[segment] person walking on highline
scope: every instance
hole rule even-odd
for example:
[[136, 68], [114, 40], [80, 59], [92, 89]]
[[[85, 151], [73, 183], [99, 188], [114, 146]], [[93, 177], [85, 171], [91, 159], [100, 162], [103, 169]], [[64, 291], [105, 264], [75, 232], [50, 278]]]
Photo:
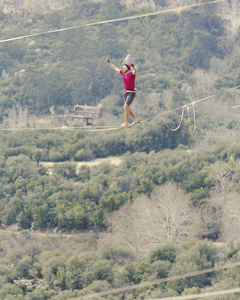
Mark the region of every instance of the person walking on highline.
[[[131, 104], [136, 95], [135, 83], [135, 79], [137, 71], [136, 67], [135, 67], [133, 62], [126, 62], [123, 66], [122, 70], [121, 70], [111, 63], [109, 57], [107, 57], [106, 60], [112, 69], [114, 70], [122, 76], [124, 87], [124, 91], [125, 101], [124, 105], [125, 113], [125, 119], [124, 123], [119, 126], [124, 127], [125, 127], [129, 126], [128, 121], [130, 115], [134, 120], [134, 121], [131, 125], [139, 124], [140, 122], [134, 114], [130, 107]], [[132, 67], [133, 71], [130, 71]]]

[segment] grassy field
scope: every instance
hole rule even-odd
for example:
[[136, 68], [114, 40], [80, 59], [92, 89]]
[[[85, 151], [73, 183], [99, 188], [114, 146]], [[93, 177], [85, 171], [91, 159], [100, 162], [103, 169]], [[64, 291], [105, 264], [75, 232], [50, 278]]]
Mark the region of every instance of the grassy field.
[[[92, 231], [84, 232], [65, 232], [43, 231], [36, 231], [26, 230], [18, 231], [15, 225], [8, 228], [0, 230], [0, 234], [1, 246], [3, 249], [2, 256], [5, 256], [6, 252], [14, 250], [16, 252], [24, 252], [24, 248], [28, 252], [29, 248], [33, 247], [38, 248], [39, 252], [46, 251], [53, 251], [60, 250], [64, 252], [69, 251], [82, 251], [80, 252], [96, 251], [97, 247], [98, 235]], [[16, 250], [21, 248], [22, 246], [22, 250]]]
[[[109, 157], [107, 158], [98, 159], [91, 161], [75, 162], [71, 162], [71, 163], [76, 165], [76, 167], [77, 173], [80, 168], [83, 165], [91, 167], [96, 166], [102, 163], [108, 163], [117, 166], [121, 164], [122, 158], [120, 157]], [[60, 164], [62, 165], [70, 163], [69, 162], [69, 161], [67, 162], [40, 162], [39, 165], [48, 169], [48, 172], [51, 176], [52, 172], [52, 171], [55, 165]]]

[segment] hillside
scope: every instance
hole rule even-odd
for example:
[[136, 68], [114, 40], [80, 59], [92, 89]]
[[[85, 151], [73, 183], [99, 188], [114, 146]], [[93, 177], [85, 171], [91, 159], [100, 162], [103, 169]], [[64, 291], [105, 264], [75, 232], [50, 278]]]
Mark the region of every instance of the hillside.
[[[17, 41], [7, 42], [0, 45], [1, 69], [1, 121], [5, 127], [13, 126], [12, 122], [33, 126], [35, 122], [33, 115], [46, 115], [53, 111], [62, 114], [67, 110], [72, 112], [75, 104], [90, 105], [103, 104], [106, 119], [109, 118], [114, 125], [122, 113], [120, 96], [122, 91], [120, 78], [113, 76], [105, 62], [105, 57], [109, 54], [116, 65], [120, 65], [127, 56], [136, 62], [139, 72], [137, 87], [140, 95], [137, 109], [142, 119], [161, 109], [188, 101], [189, 95], [179, 87], [186, 84], [197, 94], [199, 89], [197, 77], [202, 75], [197, 70], [208, 71], [212, 81], [211, 85], [206, 85], [200, 97], [215, 91], [211, 87], [223, 88], [227, 86], [225, 82], [220, 83], [225, 75], [226, 68], [221, 67], [223, 60], [231, 59], [230, 51], [237, 51], [231, 47], [237, 37], [237, 12], [234, 3], [225, 5], [221, 3], [209, 5], [207, 11], [205, 5], [195, 10], [195, 20], [187, 10], [179, 15], [178, 11], [147, 19], [131, 20], [125, 28], [123, 23], [107, 24], [103, 26], [87, 27], [83, 30], [77, 29], [56, 34], [47, 34]], [[9, 18], [2, 16], [1, 26], [3, 27], [1, 34], [2, 39], [48, 31], [69, 27], [82, 23], [125, 16], [149, 11], [149, 7], [127, 9], [117, 1], [112, 0], [108, 3], [79, 2], [63, 11], [54, 11], [49, 14], [37, 14], [31, 18]], [[143, 106], [144, 100], [148, 93], [152, 94], [151, 99], [147, 104], [147, 110]], [[221, 16], [230, 16], [234, 24], [225, 21]], [[88, 72], [89, 68], [89, 59], [95, 67], [92, 72]], [[188, 24], [182, 29], [186, 17]], [[104, 125], [107, 121], [103, 119], [100, 123]], [[220, 66], [216, 73], [215, 64]], [[232, 72], [237, 69], [230, 66]], [[237, 81], [236, 74], [232, 80]], [[215, 77], [211, 76], [212, 69]], [[171, 26], [166, 26], [169, 21]], [[207, 13], [207, 19], [203, 16]], [[167, 90], [171, 90], [171, 96]], [[108, 97], [113, 100], [107, 101]], [[218, 86], [214, 83], [218, 81]]]
[[[79, 1], [69, 0], [0, 0], [0, 11], [7, 15], [17, 15], [22, 14], [26, 16], [31, 15], [38, 12], [43, 13], [47, 12], [63, 10], [70, 7], [75, 7], [77, 3], [85, 2], [83, 0]], [[130, 10], [134, 8], [148, 7], [149, 9], [164, 8], [170, 9], [169, 8], [181, 7], [198, 3], [198, 1], [185, 1], [179, 0], [175, 1], [169, 0], [113, 0], [113, 2], [118, 2], [125, 7]], [[219, 9], [219, 13], [223, 15], [227, 19], [231, 19], [239, 15], [240, 8], [237, 0], [233, 0], [229, 1], [223, 1]], [[92, 0], [89, 2], [93, 2], [102, 4], [107, 2], [106, 0]], [[110, 4], [111, 1], [108, 1]]]
[[73, 5], [74, 1], [72, 0], [19, 0], [1, 0], [0, 3], [0, 11], [7, 15], [17, 15], [22, 14], [26, 16], [37, 12], [46, 12], [51, 11], [62, 10], [69, 6]]
[[[4, 0], [6, 1], [0, 0], [0, 11], [8, 15], [17, 15], [22, 14], [26, 15], [31, 15], [37, 12], [42, 12], [42, 13], [46, 12], [53, 11], [63, 10], [68, 7], [73, 7], [76, 5], [76, 1], [72, 0], [19, 0]], [[144, 6], [151, 7], [155, 8], [156, 6], [154, 0], [140, 0], [136, 1], [128, 0], [124, 0], [119, 2], [129, 8], [140, 7]], [[93, 2], [102, 3], [107, 1], [101, 0], [91, 0]], [[77, 1], [80, 2], [85, 2], [83, 1]]]
[[[235, 173], [231, 160], [239, 161], [235, 141], [238, 136], [239, 121], [238, 110], [239, 97], [238, 93], [240, 60], [238, 51], [239, 39], [237, 30], [229, 30], [229, 22], [225, 22], [218, 14], [227, 12], [221, 3], [161, 15], [82, 29], [74, 29], [67, 32], [50, 34], [0, 44], [1, 72], [1, 129], [7, 132], [1, 132], [1, 174], [2, 178], [1, 225], [8, 226], [17, 223], [24, 229], [36, 228], [91, 229], [94, 225], [104, 230], [108, 214], [117, 210], [134, 197], [142, 193], [150, 195], [155, 186], [171, 181], [177, 182], [190, 197], [193, 204], [203, 210], [214, 192], [214, 179], [208, 179], [218, 161], [223, 162]], [[81, 17], [83, 22], [125, 15], [130, 12], [135, 13], [146, 12], [148, 8], [135, 8], [128, 10], [117, 1], [98, 3], [79, 1], [74, 7], [48, 14], [37, 14], [31, 19], [23, 17], [14, 18], [2, 17], [1, 24], [4, 29], [1, 33], [3, 39], [13, 34], [22, 35], [28, 33], [41, 32], [55, 28], [64, 28], [78, 23]], [[140, 120], [151, 120], [130, 130], [104, 132], [110, 124], [118, 126], [124, 115], [121, 100], [122, 86], [121, 79], [110, 69], [105, 59], [109, 54], [114, 64], [120, 65], [126, 56], [134, 59], [138, 68], [137, 83], [138, 96], [133, 106]], [[63, 130], [51, 130], [57, 118], [77, 104], [95, 105], [99, 103], [103, 106], [103, 117], [98, 120], [99, 132], [83, 131], [64, 131], [67, 127], [64, 118], [59, 118], [57, 126]], [[165, 150], [176, 151], [182, 147], [186, 149], [206, 149], [208, 158], [212, 146], [217, 156], [209, 161], [203, 157], [195, 175], [190, 166], [185, 173], [177, 174], [175, 168], [181, 173], [181, 163], [170, 159], [167, 163], [168, 171], [162, 166], [165, 176], [152, 168], [154, 153], [160, 157]], [[112, 156], [136, 155], [137, 159], [131, 168], [128, 161], [118, 169], [127, 174], [129, 167], [135, 178], [118, 180], [118, 172], [112, 174], [112, 167], [95, 168], [81, 167], [81, 173], [74, 163]], [[38, 119], [49, 119], [53, 110], [51, 127], [46, 131], [30, 131], [39, 127]], [[177, 131], [168, 129], [178, 127], [182, 111], [174, 109], [182, 106], [189, 109], [189, 117], [183, 114], [183, 123]], [[203, 232], [219, 231], [222, 224], [205, 223]], [[136, 171], [140, 153], [147, 153], [140, 174]], [[56, 164], [50, 175], [41, 164], [67, 162], [67, 165]], [[199, 104], [193, 102], [210, 95], [212, 100]], [[237, 11], [236, 1], [227, 4], [235, 15]], [[106, 179], [102, 183], [99, 177], [101, 170], [106, 173]], [[221, 150], [224, 138], [227, 142], [228, 149]], [[33, 208], [28, 206], [28, 197], [32, 197]], [[69, 182], [68, 193], [64, 192], [66, 183]], [[195, 134], [190, 134], [194, 124], [196, 128]], [[89, 208], [84, 205], [87, 199], [90, 204]], [[197, 177], [192, 182], [189, 174]], [[25, 130], [15, 133], [14, 128]], [[63, 183], [52, 188], [59, 181]], [[65, 202], [73, 197], [75, 201]], [[37, 193], [38, 201], [33, 198]], [[13, 130], [10, 136], [7, 130]], [[45, 190], [45, 184], [50, 186]], [[45, 183], [42, 188], [42, 179]], [[76, 215], [72, 217], [73, 210]]]

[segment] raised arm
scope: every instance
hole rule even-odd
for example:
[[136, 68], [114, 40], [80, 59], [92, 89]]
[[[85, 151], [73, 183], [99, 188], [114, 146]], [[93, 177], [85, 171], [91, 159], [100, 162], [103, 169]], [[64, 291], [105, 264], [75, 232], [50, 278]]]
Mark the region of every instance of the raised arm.
[[134, 74], [132, 75], [136, 75], [137, 71], [137, 70], [133, 62], [130, 63], [133, 69], [132, 73]]
[[108, 57], [107, 56], [106, 60], [111, 68], [120, 74], [120, 69], [115, 66], [115, 65], [110, 62], [110, 58]]

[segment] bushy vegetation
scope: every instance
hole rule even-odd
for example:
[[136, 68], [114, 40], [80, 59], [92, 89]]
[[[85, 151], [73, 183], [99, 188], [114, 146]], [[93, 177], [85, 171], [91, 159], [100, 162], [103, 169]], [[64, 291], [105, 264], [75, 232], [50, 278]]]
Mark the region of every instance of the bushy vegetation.
[[[163, 130], [159, 124], [153, 122], [139, 132], [139, 128], [119, 132], [119, 138], [116, 134], [108, 135], [85, 135], [77, 132], [49, 133], [7, 133], [1, 135], [1, 208], [0, 219], [2, 225], [7, 226], [17, 223], [23, 229], [44, 229], [57, 227], [62, 230], [80, 230], [89, 229], [95, 226], [103, 229], [106, 225], [105, 218], [107, 214], [116, 210], [128, 201], [142, 193], [150, 195], [154, 188], [169, 181], [174, 181], [189, 195], [195, 207], [204, 208], [209, 205], [208, 199], [214, 192], [217, 185], [217, 179], [214, 175], [216, 163], [222, 161], [232, 173], [231, 177], [226, 178], [226, 183], [232, 179], [232, 188], [237, 189], [237, 181], [233, 183], [233, 174], [238, 174], [237, 170], [230, 164], [233, 156], [238, 162], [238, 145], [235, 141], [231, 145], [220, 146], [213, 151], [209, 150], [201, 151], [187, 150], [187, 147], [179, 143], [184, 140], [188, 141], [188, 135], [184, 129], [173, 133], [166, 129], [162, 136], [155, 135], [154, 131], [158, 128]], [[86, 164], [78, 169], [76, 163], [73, 159], [80, 151], [90, 151], [96, 158], [122, 154], [120, 166], [116, 166], [106, 162], [99, 165], [91, 167]], [[55, 163], [51, 176], [48, 169], [42, 166], [42, 160], [59, 161], [63, 163]], [[169, 146], [162, 146], [171, 142], [171, 134], [176, 145], [171, 150]], [[170, 134], [170, 137], [163, 138], [166, 133]], [[224, 166], [218, 167], [224, 171]], [[145, 131], [149, 133], [145, 135]]]
[[[139, 299], [151, 297], [163, 297], [205, 292], [216, 289], [237, 287], [238, 282], [236, 274], [239, 270], [236, 268], [229, 270], [200, 275], [190, 278], [177, 280], [152, 286], [151, 282], [164, 278], [210, 268], [225, 263], [229, 264], [239, 259], [239, 245], [230, 245], [229, 251], [234, 248], [235, 253], [229, 261], [223, 254], [219, 256], [219, 252], [213, 242], [190, 240], [180, 245], [165, 243], [154, 247], [150, 252], [146, 253], [144, 259], [137, 261], [134, 253], [127, 248], [122, 247], [114, 247], [107, 244], [100, 246], [98, 237], [95, 233], [75, 235], [37, 234], [26, 231], [12, 233], [7, 231], [1, 233], [0, 295], [2, 299], [17, 299], [21, 300], [28, 299], [68, 299], [119, 288], [123, 286], [148, 282], [150, 283], [137, 289], [133, 292], [125, 292], [125, 299]], [[97, 299], [122, 299], [122, 295], [117, 293], [106, 298], [97, 297]]]

